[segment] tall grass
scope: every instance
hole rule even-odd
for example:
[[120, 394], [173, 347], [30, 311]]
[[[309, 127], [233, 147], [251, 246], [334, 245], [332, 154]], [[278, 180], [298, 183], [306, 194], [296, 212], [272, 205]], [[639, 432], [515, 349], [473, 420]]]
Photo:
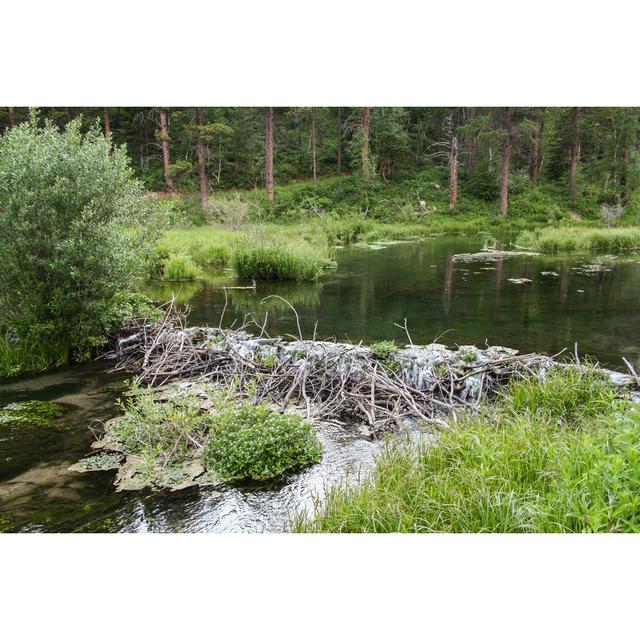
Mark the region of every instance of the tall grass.
[[570, 227], [546, 228], [535, 231], [526, 231], [520, 234], [515, 242], [519, 245], [549, 253], [597, 252], [602, 253], [624, 253], [640, 250], [640, 227], [601, 228], [575, 225]]
[[14, 376], [29, 372], [43, 371], [49, 368], [62, 365], [68, 362], [71, 356], [71, 345], [61, 340], [52, 338], [47, 340], [43, 338], [28, 340], [16, 339], [8, 332], [0, 330], [0, 378]]
[[329, 266], [330, 262], [322, 253], [306, 243], [283, 242], [279, 243], [270, 242], [266, 243], [253, 239], [247, 239], [238, 246], [233, 255], [232, 264], [238, 276], [242, 278], [253, 278], [267, 280], [315, 280], [323, 270]]
[[164, 265], [164, 279], [177, 281], [184, 280], [192, 280], [197, 278], [200, 272], [199, 268], [190, 256], [182, 254], [171, 254]]
[[613, 399], [613, 390], [593, 372], [557, 371], [544, 382], [529, 379], [511, 385], [501, 408], [487, 407], [482, 415], [469, 416], [439, 435], [436, 443], [391, 442], [377, 462], [373, 474], [360, 486], [339, 485], [333, 488], [313, 519], [303, 515], [294, 522], [294, 530], [317, 532], [605, 532], [640, 531], [640, 416], [630, 405]]

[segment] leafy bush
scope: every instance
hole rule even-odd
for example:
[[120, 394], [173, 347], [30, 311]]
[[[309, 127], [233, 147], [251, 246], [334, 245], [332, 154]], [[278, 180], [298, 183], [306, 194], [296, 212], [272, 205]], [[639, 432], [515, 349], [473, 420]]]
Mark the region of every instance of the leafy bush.
[[76, 356], [87, 354], [109, 329], [116, 293], [131, 289], [142, 272], [142, 255], [146, 250], [149, 229], [155, 212], [155, 199], [145, 197], [140, 184], [133, 179], [125, 149], [112, 146], [96, 125], [83, 135], [80, 120], [73, 121], [62, 132], [50, 123], [38, 127], [37, 112], [33, 112], [30, 121], [8, 130], [0, 137], [0, 257], [0, 328], [14, 332], [14, 342], [25, 353], [27, 340], [61, 344], [52, 355], [55, 361], [67, 346], [72, 348]]
[[254, 405], [246, 403], [239, 407], [223, 412], [214, 418], [210, 440], [205, 447], [204, 456], [205, 466], [227, 481], [247, 479], [263, 480], [280, 476], [286, 471], [319, 461], [322, 456], [322, 445], [318, 440], [312, 425], [296, 415], [277, 413], [265, 405]]
[[164, 271], [163, 273], [164, 279], [171, 280], [192, 280], [198, 277], [199, 273], [199, 268], [195, 263], [188, 255], [178, 254], [171, 254], [164, 266]]
[[380, 341], [382, 342], [375, 343], [371, 345], [371, 349], [376, 356], [381, 359], [387, 359], [398, 351], [398, 348], [394, 341]]

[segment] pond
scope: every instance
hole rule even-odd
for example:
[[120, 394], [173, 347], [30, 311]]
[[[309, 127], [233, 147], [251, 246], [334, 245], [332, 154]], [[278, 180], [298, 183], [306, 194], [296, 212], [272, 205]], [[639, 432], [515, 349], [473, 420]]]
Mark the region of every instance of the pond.
[[[416, 242], [338, 249], [338, 267], [314, 284], [257, 283], [255, 288], [222, 289], [226, 287], [252, 286], [225, 273], [211, 275], [206, 281], [149, 285], [149, 293], [162, 300], [175, 293], [178, 301], [192, 306], [191, 324], [230, 325], [253, 320], [272, 335], [298, 334], [296, 316], [278, 295], [295, 305], [304, 337], [332, 337], [344, 341], [395, 339], [400, 345], [407, 342], [404, 319], [413, 343], [499, 345], [551, 354], [565, 349], [594, 357], [611, 368], [624, 369], [622, 355], [640, 368], [640, 346], [637, 335], [640, 306], [640, 257], [540, 256], [521, 255], [481, 260], [461, 260], [455, 255], [480, 251], [487, 241], [484, 236], [439, 237]], [[322, 425], [320, 434], [326, 449], [322, 463], [274, 484], [158, 493], [115, 493], [112, 472], [77, 474], [66, 468], [88, 453], [93, 439], [89, 426], [93, 420], [105, 420], [118, 414], [116, 401], [122, 391], [124, 377], [109, 373], [105, 363], [69, 367], [0, 385], [0, 406], [20, 400], [46, 400], [60, 402], [66, 411], [52, 426], [0, 427], [0, 531], [280, 531], [295, 512], [308, 507], [324, 487], [347, 476], [354, 479], [364, 472], [381, 445], [333, 424]]]

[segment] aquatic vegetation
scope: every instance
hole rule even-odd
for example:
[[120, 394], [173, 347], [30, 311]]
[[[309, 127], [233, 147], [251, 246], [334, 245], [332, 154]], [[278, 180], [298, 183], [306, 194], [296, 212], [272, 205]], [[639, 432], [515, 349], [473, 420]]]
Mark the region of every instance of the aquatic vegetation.
[[390, 443], [376, 464], [373, 474], [359, 486], [340, 485], [333, 488], [313, 518], [301, 516], [293, 523], [297, 531], [332, 532], [605, 532], [640, 531], [640, 414], [625, 401], [610, 402], [610, 391], [592, 373], [560, 368], [543, 382], [527, 379], [512, 383], [503, 400], [504, 406], [487, 404], [481, 414], [471, 414], [439, 433], [436, 442], [421, 440], [418, 444], [407, 441]]
[[221, 413], [214, 418], [211, 437], [204, 450], [204, 465], [227, 481], [247, 479], [262, 480], [278, 477], [285, 472], [320, 460], [322, 456], [322, 447], [311, 424], [296, 414], [278, 413], [267, 406], [245, 403], [240, 406]]
[[332, 265], [331, 261], [311, 245], [304, 243], [265, 243], [254, 240], [246, 240], [236, 248], [232, 261], [233, 266], [238, 276], [242, 278], [251, 278], [267, 280], [315, 280], [324, 269]]
[[158, 399], [153, 390], [149, 388], [140, 388], [133, 385], [134, 394], [121, 403], [125, 415], [113, 423], [108, 432], [108, 441], [120, 443], [126, 452], [142, 455], [149, 461], [160, 460], [165, 463], [179, 462], [193, 456], [203, 444], [206, 439], [212, 420], [211, 414], [203, 410], [201, 403], [194, 393], [188, 392], [165, 399]]
[[15, 331], [5, 330], [4, 332], [0, 331], [0, 378], [16, 376], [31, 371], [42, 371], [51, 367], [60, 366], [68, 362], [72, 349], [68, 341], [61, 337], [40, 335], [40, 337], [34, 336], [28, 339], [17, 335]]
[[64, 413], [64, 408], [57, 403], [34, 400], [14, 402], [3, 407], [0, 411], [0, 427], [5, 426], [33, 426], [38, 427], [51, 426], [56, 418], [60, 417]]
[[171, 254], [164, 266], [164, 278], [168, 280], [191, 280], [195, 279], [199, 276], [200, 272], [199, 268], [189, 256], [181, 254]]
[[597, 228], [599, 227], [574, 225], [551, 228], [544, 228], [534, 231], [525, 231], [518, 236], [516, 243], [520, 246], [536, 249], [548, 253], [574, 253], [578, 252], [619, 253], [626, 253], [640, 250], [640, 227]]

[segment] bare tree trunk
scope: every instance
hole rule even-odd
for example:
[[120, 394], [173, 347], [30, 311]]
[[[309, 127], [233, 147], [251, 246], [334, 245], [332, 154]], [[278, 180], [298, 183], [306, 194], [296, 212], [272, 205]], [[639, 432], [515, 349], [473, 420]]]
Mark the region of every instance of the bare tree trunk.
[[450, 209], [452, 210], [456, 208], [458, 196], [458, 139], [456, 135], [451, 138], [451, 147], [449, 163], [450, 165]]
[[274, 189], [273, 166], [273, 155], [274, 151], [273, 146], [273, 108], [267, 106], [265, 116], [266, 125], [265, 138], [265, 179], [267, 196], [270, 202], [274, 203]]
[[455, 209], [458, 197], [458, 139], [453, 130], [453, 118], [450, 114], [447, 119], [447, 133], [449, 141], [449, 161], [450, 179], [449, 181], [450, 201], [449, 205], [451, 210]]
[[574, 115], [575, 129], [574, 142], [571, 149], [571, 153], [569, 173], [569, 182], [570, 194], [573, 202], [575, 203], [577, 199], [577, 167], [580, 148], [580, 124], [582, 107], [574, 107]]
[[107, 107], [103, 107], [103, 121], [104, 133], [105, 137], [109, 137], [110, 133], [111, 135], [110, 118], [109, 111]]
[[532, 186], [537, 186], [539, 176], [540, 164], [540, 143], [542, 128], [542, 120], [537, 120], [532, 136], [532, 142], [530, 160], [530, 178]]
[[371, 107], [363, 107], [363, 136], [362, 159], [362, 166], [363, 176], [366, 182], [370, 179], [369, 162], [369, 147], [370, 125], [370, 117]]
[[159, 115], [161, 135], [161, 143], [165, 178], [168, 189], [172, 192], [177, 192], [173, 178], [170, 174], [170, 168], [171, 162], [169, 144], [169, 132], [167, 111], [163, 110], [160, 110]]
[[314, 189], [316, 189], [317, 185], [317, 165], [316, 142], [316, 127], [315, 112], [313, 108], [311, 108], [311, 136], [312, 158], [312, 170]]
[[9, 120], [11, 128], [12, 127], [16, 125], [15, 107], [8, 107]]
[[506, 218], [508, 214], [509, 171], [511, 144], [512, 107], [506, 107], [505, 112], [505, 126], [506, 132], [503, 139], [502, 150], [501, 184], [500, 203], [500, 208], [502, 217]]
[[203, 209], [206, 209], [208, 204], [208, 186], [206, 174], [206, 164], [205, 162], [206, 152], [204, 140], [202, 136], [202, 128], [204, 124], [203, 108], [199, 107], [195, 108], [197, 132], [197, 151], [199, 174], [199, 184], [201, 205]]
[[337, 111], [337, 129], [336, 133], [337, 143], [337, 156], [336, 160], [337, 164], [337, 172], [340, 173], [342, 169], [342, 108], [338, 106]]

